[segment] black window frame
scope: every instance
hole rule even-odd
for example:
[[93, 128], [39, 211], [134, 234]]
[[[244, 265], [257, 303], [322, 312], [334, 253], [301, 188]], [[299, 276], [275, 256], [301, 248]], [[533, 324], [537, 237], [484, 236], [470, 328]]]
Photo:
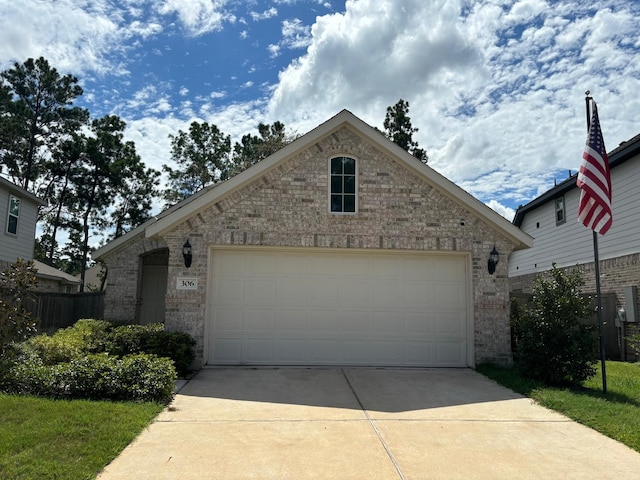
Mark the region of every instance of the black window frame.
[[358, 162], [356, 158], [345, 155], [338, 155], [329, 158], [329, 176], [328, 189], [329, 203], [328, 207], [331, 214], [341, 214], [352, 215], [357, 213], [358, 209]]

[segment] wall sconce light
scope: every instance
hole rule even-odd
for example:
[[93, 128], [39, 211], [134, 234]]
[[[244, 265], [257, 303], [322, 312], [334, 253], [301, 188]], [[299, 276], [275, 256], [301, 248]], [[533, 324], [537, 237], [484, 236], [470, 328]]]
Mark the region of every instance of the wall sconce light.
[[499, 262], [499, 254], [494, 246], [490, 254], [488, 262], [488, 271], [491, 275], [495, 272], [496, 266]]
[[182, 251], [185, 267], [189, 268], [191, 266], [192, 260], [192, 250], [191, 243], [190, 245], [188, 238], [187, 241], [183, 244]]

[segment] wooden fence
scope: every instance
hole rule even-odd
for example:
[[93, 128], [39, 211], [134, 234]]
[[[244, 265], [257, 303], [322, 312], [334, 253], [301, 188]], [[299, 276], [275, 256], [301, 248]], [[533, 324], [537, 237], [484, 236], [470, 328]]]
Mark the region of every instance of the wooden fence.
[[39, 320], [38, 332], [52, 334], [58, 329], [68, 327], [72, 325], [78, 320], [84, 318], [102, 319], [104, 314], [104, 304], [105, 292], [75, 293], [37, 292], [33, 293], [33, 300], [28, 307], [31, 311]]

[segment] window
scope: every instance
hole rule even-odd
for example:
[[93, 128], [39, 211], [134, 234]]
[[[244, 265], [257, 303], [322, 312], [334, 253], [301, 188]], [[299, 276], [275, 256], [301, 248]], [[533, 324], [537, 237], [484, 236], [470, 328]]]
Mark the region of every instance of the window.
[[356, 160], [348, 157], [335, 157], [330, 160], [330, 211], [334, 213], [356, 213]]
[[6, 231], [10, 234], [17, 235], [18, 229], [18, 223], [20, 207], [20, 199], [10, 194], [9, 206]]
[[556, 226], [566, 222], [564, 196], [555, 199], [555, 206]]

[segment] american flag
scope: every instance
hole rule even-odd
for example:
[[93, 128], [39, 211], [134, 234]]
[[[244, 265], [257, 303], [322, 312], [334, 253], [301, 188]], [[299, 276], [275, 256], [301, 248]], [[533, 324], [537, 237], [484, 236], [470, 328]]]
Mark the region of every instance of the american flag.
[[589, 132], [583, 156], [583, 160], [577, 178], [577, 186], [582, 190], [580, 198], [578, 213], [578, 220], [587, 227], [603, 235], [608, 231], [612, 224], [612, 210], [611, 205], [612, 193], [609, 163], [599, 122], [596, 104], [592, 101], [593, 109]]

